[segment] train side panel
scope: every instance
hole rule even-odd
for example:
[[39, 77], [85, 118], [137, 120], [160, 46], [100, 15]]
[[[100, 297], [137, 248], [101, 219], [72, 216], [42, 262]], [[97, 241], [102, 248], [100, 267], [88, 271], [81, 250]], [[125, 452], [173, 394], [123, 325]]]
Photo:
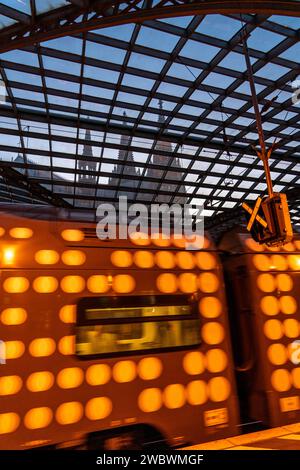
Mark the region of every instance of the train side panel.
[[[97, 431], [146, 424], [158, 430], [171, 445], [203, 442], [237, 434], [238, 414], [221, 266], [216, 251], [208, 238], [204, 250], [195, 252], [184, 251], [178, 240], [142, 240], [101, 242], [95, 236], [95, 225], [87, 223], [38, 221], [6, 214], [2, 217], [4, 231], [0, 240], [2, 255], [1, 288], [0, 339], [5, 342], [6, 362], [0, 366], [0, 392], [1, 396], [0, 417], [1, 449], [16, 449], [59, 444]], [[149, 322], [117, 320], [110, 325], [109, 315], [103, 322], [86, 327], [88, 340], [78, 339], [81, 312], [78, 306], [87, 299], [92, 302], [90, 311], [94, 312], [93, 303], [106, 298], [121, 299], [127, 309], [128, 298], [138, 298], [140, 302], [150, 297], [164, 300], [170, 296], [179, 299], [192, 298], [197, 310], [196, 323], [186, 324], [184, 319], [176, 320], [172, 305], [168, 311], [169, 317], [163, 322]], [[107, 352], [100, 355], [91, 343], [100, 335], [103, 347], [105, 337]], [[195, 339], [195, 327], [199, 328], [199, 341]], [[112, 351], [117, 343], [118, 351]]]

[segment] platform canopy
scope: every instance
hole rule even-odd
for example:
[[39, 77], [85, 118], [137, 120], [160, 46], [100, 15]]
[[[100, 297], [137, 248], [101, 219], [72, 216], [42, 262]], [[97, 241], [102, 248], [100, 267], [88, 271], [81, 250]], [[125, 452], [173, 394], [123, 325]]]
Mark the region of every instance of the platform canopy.
[[267, 190], [262, 165], [255, 152], [258, 139], [241, 37], [246, 35], [267, 144], [271, 146], [276, 141], [270, 164], [275, 191], [287, 192], [295, 227], [300, 226], [300, 149], [299, 145], [300, 127], [299, 117], [300, 107], [300, 1], [255, 1], [249, 2], [209, 1], [152, 1], [32, 0], [7, 0], [0, 3], [0, 201], [48, 204], [61, 207], [94, 208], [101, 202], [116, 202], [118, 195], [127, 195], [130, 202], [156, 202], [204, 204], [208, 225], [213, 228], [228, 227], [241, 219], [240, 205], [245, 199], [250, 203]]

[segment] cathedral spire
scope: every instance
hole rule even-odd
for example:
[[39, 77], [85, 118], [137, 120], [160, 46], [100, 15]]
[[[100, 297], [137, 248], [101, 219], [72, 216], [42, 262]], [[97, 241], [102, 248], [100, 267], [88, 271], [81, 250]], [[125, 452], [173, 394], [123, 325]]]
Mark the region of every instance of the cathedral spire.
[[158, 121], [161, 125], [162, 124], [165, 122], [165, 119], [163, 107], [163, 103], [161, 99], [159, 99], [159, 114]]
[[83, 149], [83, 155], [85, 156], [89, 156], [93, 157], [92, 142], [91, 133], [90, 129], [86, 129], [85, 138], [85, 143]]

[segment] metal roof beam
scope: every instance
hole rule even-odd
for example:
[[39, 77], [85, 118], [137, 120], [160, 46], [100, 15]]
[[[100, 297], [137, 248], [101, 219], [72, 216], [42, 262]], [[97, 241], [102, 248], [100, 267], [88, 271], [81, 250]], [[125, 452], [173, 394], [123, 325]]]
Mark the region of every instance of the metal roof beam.
[[14, 20], [23, 24], [24, 25], [29, 25], [31, 22], [31, 16], [27, 14], [8, 6], [1, 3], [0, 6], [0, 14], [4, 16], [6, 16]]
[[[300, 7], [299, 2], [293, 1], [256, 0], [239, 2], [235, 2], [231, 0], [213, 1], [198, 0], [191, 2], [187, 0], [180, 0], [171, 6], [168, 2], [160, 2], [153, 6], [152, 2], [147, 2], [108, 0], [104, 2], [93, 2], [94, 8], [77, 6], [73, 4], [52, 10], [42, 15], [38, 15], [33, 25], [26, 25], [22, 23], [5, 28], [0, 33], [1, 40], [0, 53], [56, 38], [106, 27], [135, 22], [140, 23], [157, 18], [165, 18], [177, 16], [203, 15], [214, 13], [225, 14], [254, 13], [266, 15], [275, 14], [300, 16]], [[83, 21], [74, 21], [87, 11], [96, 13]]]

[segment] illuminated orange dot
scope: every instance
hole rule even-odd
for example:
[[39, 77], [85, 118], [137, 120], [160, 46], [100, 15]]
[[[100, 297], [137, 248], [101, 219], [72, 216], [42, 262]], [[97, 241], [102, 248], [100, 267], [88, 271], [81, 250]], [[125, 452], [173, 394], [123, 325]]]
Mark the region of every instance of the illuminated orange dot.
[[139, 362], [138, 367], [138, 373], [141, 379], [146, 380], [153, 380], [158, 378], [161, 374], [163, 369], [161, 360], [155, 357], [146, 357], [148, 358], [144, 358]]
[[176, 260], [177, 264], [180, 269], [193, 269], [195, 265], [195, 259], [192, 253], [183, 251], [182, 252], [178, 252], [176, 255]]
[[6, 341], [5, 344], [5, 359], [16, 359], [20, 357], [24, 354], [25, 348], [25, 344], [21, 341], [16, 340], [12, 341]]
[[65, 323], [69, 324], [70, 323], [75, 323], [76, 319], [76, 305], [66, 305], [62, 307], [59, 312], [59, 317], [62, 322]]
[[113, 377], [115, 381], [119, 383], [123, 383], [133, 381], [136, 377], [137, 374], [135, 362], [128, 360], [124, 360], [126, 361], [120, 361], [115, 364], [113, 368]]
[[2, 254], [2, 262], [3, 266], [9, 266], [14, 264], [15, 260], [16, 252], [15, 247], [3, 247]]
[[186, 243], [187, 243], [185, 238], [180, 234], [175, 234], [171, 236], [172, 244], [178, 248], [182, 248], [180, 249], [186, 248]]
[[79, 402], [74, 401], [72, 402], [67, 402], [62, 404], [57, 408], [56, 413], [56, 419], [59, 424], [64, 425], [72, 424], [77, 422], [80, 421], [83, 415], [83, 408], [81, 403]]
[[299, 367], [297, 368], [292, 369], [291, 373], [292, 377], [293, 384], [295, 388], [300, 389], [300, 369]]
[[280, 251], [280, 247], [272, 246], [266, 246], [266, 248], [267, 250], [272, 252], [276, 252]]
[[32, 237], [33, 233], [33, 232], [30, 228], [20, 227], [15, 227], [9, 231], [9, 233], [12, 238], [21, 239], [28, 239]]
[[175, 409], [180, 408], [185, 404], [186, 398], [185, 393], [185, 389], [183, 385], [178, 383], [176, 384], [171, 384], [167, 386], [164, 390], [163, 394], [163, 398], [165, 406], [170, 409]]
[[290, 251], [295, 251], [295, 247], [293, 243], [289, 242], [291, 243], [287, 243], [283, 245], [283, 249], [286, 251], [292, 252]]
[[104, 293], [108, 291], [109, 289], [109, 285], [107, 276], [103, 275], [93, 275], [88, 278], [87, 283], [87, 287], [90, 292], [95, 293]]
[[32, 392], [40, 392], [48, 390], [53, 386], [54, 382], [54, 377], [52, 373], [47, 371], [42, 371], [38, 372], [35, 372], [30, 375], [27, 380], [26, 384], [28, 389]]
[[279, 274], [276, 278], [276, 280], [279, 291], [287, 292], [293, 289], [293, 281], [292, 277], [287, 274]]
[[24, 421], [25, 426], [29, 429], [39, 429], [47, 427], [51, 423], [53, 415], [52, 411], [50, 408], [46, 407], [41, 407], [37, 408], [34, 408], [28, 411], [25, 416]]
[[199, 351], [195, 351], [185, 354], [185, 355], [183, 359], [183, 367], [186, 373], [190, 375], [198, 375], [203, 373], [205, 369], [205, 358], [203, 354]]
[[58, 287], [58, 282], [56, 278], [51, 276], [41, 276], [34, 279], [33, 284], [33, 289], [38, 293], [52, 293], [56, 291]]
[[163, 273], [165, 274], [161, 274], [157, 277], [156, 284], [159, 291], [165, 293], [172, 293], [176, 291], [177, 289], [177, 280], [175, 275], [170, 273]]
[[155, 254], [155, 261], [158, 266], [163, 269], [173, 269], [175, 266], [175, 258], [173, 254], [173, 253], [166, 251], [160, 251]]
[[69, 293], [79, 293], [83, 291], [85, 287], [85, 281], [83, 277], [74, 275], [68, 275], [70, 276], [65, 276], [61, 281], [61, 288], [64, 292]]
[[202, 336], [204, 341], [208, 344], [213, 345], [221, 343], [224, 340], [225, 334], [223, 326], [220, 323], [216, 322], [207, 322], [202, 328]]
[[253, 251], [259, 252], [264, 251], [264, 246], [259, 244], [251, 238], [249, 238], [245, 240], [245, 243], [248, 248]]
[[73, 335], [69, 335], [71, 336], [65, 336], [60, 339], [58, 345], [58, 349], [61, 354], [66, 355], [71, 355], [75, 354], [75, 336]]
[[150, 244], [151, 242], [151, 240], [148, 234], [141, 232], [135, 232], [129, 234], [131, 241], [135, 244], [141, 246], [146, 246]]
[[287, 314], [294, 314], [297, 310], [297, 303], [294, 297], [290, 296], [283, 296], [279, 298], [280, 308], [282, 313]]
[[156, 388], [147, 388], [149, 389], [144, 389], [140, 394], [138, 398], [138, 405], [140, 409], [144, 412], [154, 412], [159, 410], [162, 406], [162, 393], [160, 389]]
[[27, 278], [23, 277], [9, 277], [4, 281], [3, 286], [3, 288], [6, 292], [11, 293], [17, 294], [18, 293], [22, 293], [26, 292], [29, 288], [29, 282]]
[[62, 253], [62, 260], [65, 265], [76, 266], [78, 266], [84, 264], [86, 260], [86, 256], [85, 253], [79, 250], [67, 250]]
[[217, 276], [215, 274], [211, 273], [203, 273], [199, 275], [198, 280], [198, 285], [201, 291], [205, 293], [213, 293], [217, 291], [219, 287], [219, 280]]
[[132, 256], [130, 252], [123, 250], [118, 250], [120, 251], [116, 251], [112, 252], [111, 256], [111, 260], [112, 264], [118, 267], [124, 268], [129, 267], [132, 265]]
[[290, 338], [297, 338], [299, 334], [299, 327], [298, 323], [296, 319], [288, 319], [283, 321], [283, 325], [285, 336], [289, 337]]
[[0, 237], [2, 237], [5, 233], [5, 229], [2, 227], [0, 227]]
[[154, 257], [152, 253], [148, 251], [137, 251], [134, 255], [134, 262], [138, 267], [143, 268], [149, 268], [153, 267], [154, 263]]
[[291, 377], [289, 372], [285, 369], [277, 369], [272, 373], [271, 378], [271, 383], [274, 389], [279, 392], [284, 392], [288, 391], [291, 387]]
[[185, 293], [192, 293], [197, 291], [197, 278], [196, 274], [192, 273], [184, 273], [179, 275], [178, 283], [179, 287], [180, 290]]
[[208, 399], [207, 392], [207, 386], [205, 382], [201, 380], [195, 380], [197, 381], [193, 381], [188, 384], [186, 389], [187, 399], [188, 403], [192, 405], [200, 405], [204, 404], [207, 400]]
[[49, 265], [56, 264], [59, 260], [59, 255], [56, 251], [52, 250], [39, 250], [39, 251], [35, 253], [35, 261], [39, 264], [45, 265]]
[[135, 280], [132, 276], [123, 274], [120, 274], [113, 277], [113, 288], [115, 292], [121, 293], [125, 294], [133, 291], [135, 287]]
[[257, 270], [258, 269], [260, 271], [268, 271], [270, 268], [270, 261], [268, 256], [266, 255], [261, 254], [257, 255], [254, 255], [253, 258], [253, 263]]
[[29, 351], [32, 356], [37, 357], [44, 357], [52, 355], [55, 351], [56, 347], [56, 345], [55, 341], [51, 338], [37, 338], [32, 341], [31, 342], [29, 346]]
[[223, 371], [227, 366], [228, 361], [226, 353], [223, 350], [219, 349], [212, 349], [207, 352], [206, 357], [206, 362], [207, 366], [206, 366], [209, 371], [213, 373], [218, 373]]
[[57, 383], [60, 388], [66, 389], [75, 388], [79, 387], [82, 383], [84, 377], [82, 369], [77, 367], [73, 367], [69, 368], [66, 368], [61, 370], [58, 374], [57, 379]]
[[299, 271], [300, 269], [300, 256], [298, 255], [289, 255], [288, 258], [288, 263], [291, 269], [297, 271]]
[[86, 372], [86, 380], [89, 385], [95, 386], [102, 385], [110, 381], [111, 375], [111, 370], [109, 366], [105, 364], [96, 364], [89, 367]]
[[199, 303], [199, 311], [202, 316], [206, 318], [217, 318], [221, 313], [222, 309], [222, 305], [220, 301], [217, 297], [207, 296], [201, 299]]
[[170, 237], [163, 233], [154, 233], [156, 234], [152, 234], [151, 238], [153, 244], [159, 247], [169, 247], [171, 243], [170, 238]]
[[20, 422], [20, 419], [18, 414], [10, 412], [6, 413], [4, 413], [0, 414], [0, 434], [6, 434], [14, 432], [19, 426]]
[[4, 396], [17, 394], [21, 389], [23, 384], [22, 380], [19, 376], [15, 375], [10, 375], [12, 376], [6, 376], [0, 377], [0, 396]]
[[259, 289], [263, 292], [269, 293], [274, 291], [276, 289], [275, 278], [270, 274], [260, 274], [257, 278], [257, 285]]
[[264, 333], [266, 337], [272, 340], [277, 340], [283, 337], [282, 325], [280, 321], [273, 319], [269, 320], [264, 323]]
[[221, 402], [227, 400], [229, 396], [231, 391], [231, 387], [229, 381], [224, 377], [214, 377], [209, 381], [208, 386], [208, 392], [210, 399], [214, 402]]
[[112, 403], [110, 399], [106, 397], [97, 397], [89, 400], [86, 405], [85, 412], [86, 415], [88, 419], [93, 420], [98, 420], [103, 419], [110, 415], [112, 411]]
[[27, 313], [25, 309], [21, 308], [13, 307], [6, 309], [2, 311], [1, 318], [2, 323], [6, 325], [18, 325], [22, 324], [26, 321], [27, 317]]
[[200, 252], [195, 254], [196, 262], [199, 268], [203, 270], [211, 270], [215, 268], [217, 263], [216, 261], [216, 257], [213, 255], [207, 252]]
[[82, 241], [84, 238], [84, 234], [81, 230], [73, 229], [65, 229], [67, 230], [63, 230], [61, 234], [62, 238], [67, 241], [76, 242]]
[[287, 351], [284, 345], [280, 343], [277, 343], [270, 345], [267, 351], [267, 354], [269, 359], [272, 364], [277, 365], [283, 365], [287, 360]]
[[279, 306], [277, 298], [273, 296], [266, 296], [262, 298], [260, 302], [260, 306], [262, 311], [265, 315], [273, 316], [278, 314], [279, 312]]
[[270, 265], [270, 269], [274, 270], [285, 271], [287, 268], [287, 261], [285, 256], [281, 255], [273, 255], [271, 256]]

